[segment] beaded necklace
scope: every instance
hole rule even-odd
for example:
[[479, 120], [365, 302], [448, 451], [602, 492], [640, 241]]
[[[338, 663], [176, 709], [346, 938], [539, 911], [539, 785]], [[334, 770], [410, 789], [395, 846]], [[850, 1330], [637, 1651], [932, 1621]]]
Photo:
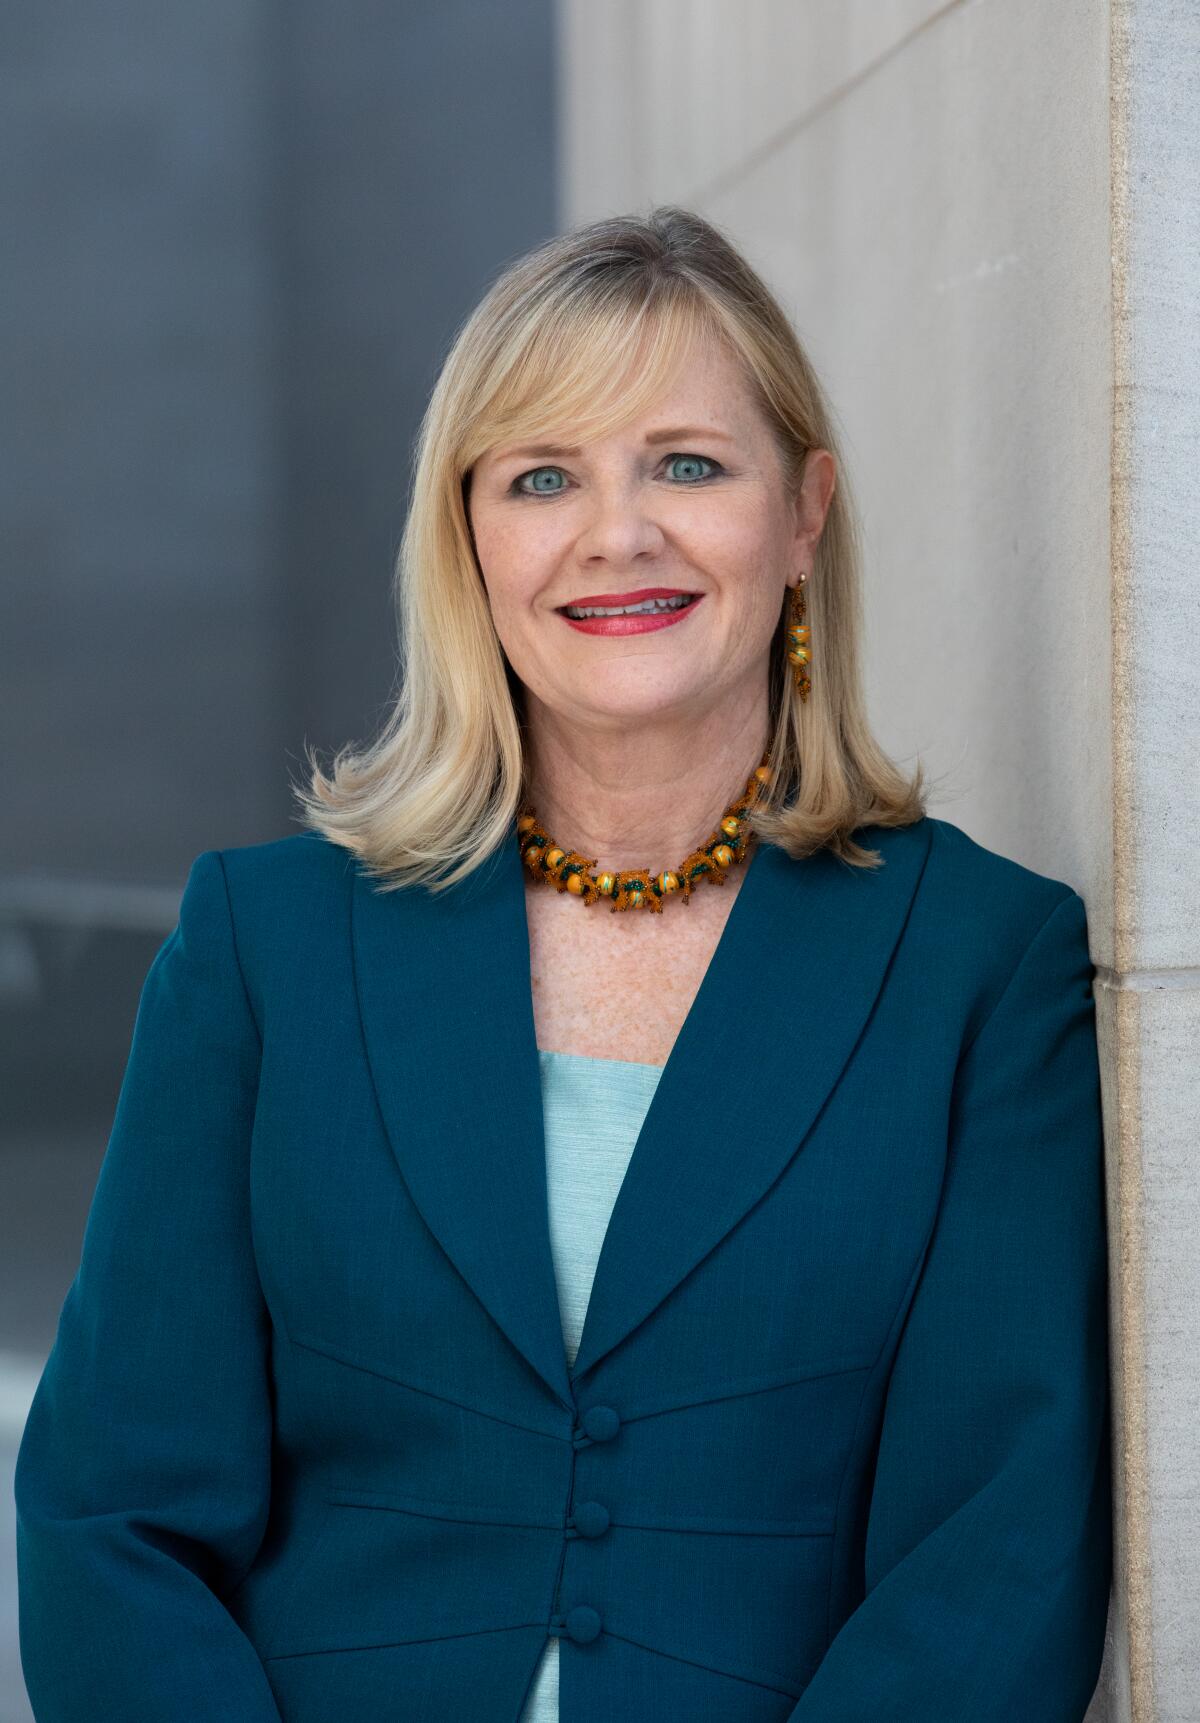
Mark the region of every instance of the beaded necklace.
[[678, 867], [654, 874], [648, 868], [591, 874], [597, 861], [574, 851], [564, 851], [541, 826], [528, 802], [523, 803], [517, 818], [517, 838], [523, 861], [534, 879], [576, 896], [587, 906], [602, 897], [611, 899], [611, 911], [642, 908], [661, 914], [665, 898], [678, 892], [686, 903], [699, 881], [724, 884], [727, 869], [743, 860], [755, 835], [742, 817], [771, 778], [766, 755], [740, 796], [731, 804], [706, 842], [683, 859]]

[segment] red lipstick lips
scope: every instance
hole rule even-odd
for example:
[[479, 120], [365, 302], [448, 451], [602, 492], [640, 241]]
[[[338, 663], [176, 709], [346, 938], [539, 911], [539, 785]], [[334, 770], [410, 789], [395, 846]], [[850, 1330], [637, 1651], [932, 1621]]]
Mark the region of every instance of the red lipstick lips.
[[[558, 610], [568, 625], [580, 632], [595, 635], [621, 636], [654, 631], [677, 624], [702, 602], [703, 594], [689, 593], [682, 589], [655, 587], [622, 594], [594, 595], [572, 600]], [[598, 617], [574, 618], [566, 614], [568, 607], [577, 608], [637, 604], [653, 599], [687, 598], [689, 602], [670, 610]]]
[[677, 589], [661, 587], [652, 587], [619, 594], [603, 594], [577, 598], [567, 601], [565, 605], [558, 608], [575, 607], [610, 606], [638, 603], [652, 599], [669, 598], [680, 596], [696, 596], [687, 593], [685, 589]]

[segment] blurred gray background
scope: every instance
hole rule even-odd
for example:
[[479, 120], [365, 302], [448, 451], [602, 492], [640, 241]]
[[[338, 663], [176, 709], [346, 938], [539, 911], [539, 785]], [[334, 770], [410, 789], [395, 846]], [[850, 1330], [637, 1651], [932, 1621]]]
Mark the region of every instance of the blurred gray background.
[[299, 829], [289, 791], [308, 741], [325, 752], [375, 730], [393, 689], [395, 639], [388, 585], [405, 513], [414, 431], [453, 331], [503, 263], [556, 230], [555, 8], [551, 0], [374, 0], [349, 8], [324, 0], [210, 0], [202, 7], [171, 0], [67, 0], [58, 6], [5, 8], [0, 25], [0, 218], [6, 258], [0, 276], [0, 682], [7, 777], [0, 852], [0, 1389], [0, 1723], [30, 1718], [18, 1664], [11, 1467], [25, 1414], [72, 1276], [124, 1066], [142, 979], [174, 919], [189, 862], [202, 850], [265, 840]]

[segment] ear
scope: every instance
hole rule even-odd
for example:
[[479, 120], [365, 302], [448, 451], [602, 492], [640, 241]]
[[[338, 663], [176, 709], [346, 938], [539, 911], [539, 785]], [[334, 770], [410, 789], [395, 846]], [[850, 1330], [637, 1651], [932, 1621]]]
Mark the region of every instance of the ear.
[[836, 485], [837, 470], [834, 456], [825, 448], [811, 448], [805, 457], [801, 484], [794, 498], [793, 579], [789, 579], [789, 585], [812, 574], [816, 550]]

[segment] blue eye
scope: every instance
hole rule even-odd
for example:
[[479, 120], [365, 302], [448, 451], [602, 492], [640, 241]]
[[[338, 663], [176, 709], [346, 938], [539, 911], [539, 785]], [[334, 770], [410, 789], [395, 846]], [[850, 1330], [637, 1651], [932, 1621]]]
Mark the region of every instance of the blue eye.
[[561, 469], [550, 466], [530, 470], [528, 473], [520, 475], [513, 481], [512, 490], [518, 494], [527, 495], [533, 495], [537, 494], [548, 495], [558, 494], [558, 488], [548, 490], [544, 488], [534, 491], [525, 490], [521, 481], [526, 478], [537, 479], [540, 475], [549, 474], [561, 474]]
[[[668, 457], [668, 463], [681, 462], [690, 463], [694, 466], [700, 464], [719, 470], [719, 463], [707, 457], [688, 454], [674, 454]], [[684, 482], [694, 484], [702, 481], [712, 474], [702, 473], [697, 477]]]
[[[530, 470], [517, 476], [509, 487], [511, 494], [523, 496], [552, 496], [561, 494], [565, 487], [561, 485], [548, 486], [536, 484], [542, 475], [555, 474], [562, 478], [562, 469], [552, 466], [545, 466]], [[722, 470], [719, 462], [709, 457], [680, 453], [675, 453], [664, 458], [668, 466], [678, 462], [690, 463], [693, 467], [700, 465], [713, 470], [683, 480], [682, 485], [696, 485], [702, 483]], [[526, 488], [525, 479], [534, 480], [534, 489]]]

